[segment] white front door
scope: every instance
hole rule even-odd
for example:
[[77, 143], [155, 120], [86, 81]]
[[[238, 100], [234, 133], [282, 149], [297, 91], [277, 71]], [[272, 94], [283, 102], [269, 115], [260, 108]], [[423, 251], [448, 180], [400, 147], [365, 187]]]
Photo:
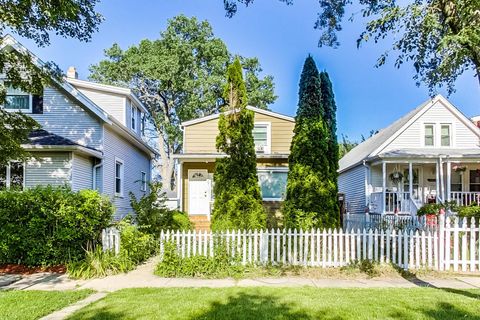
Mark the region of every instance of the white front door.
[[189, 190], [189, 215], [209, 215], [210, 213], [211, 185], [210, 181], [208, 178], [208, 174], [207, 170], [188, 170], [189, 184], [188, 182]]

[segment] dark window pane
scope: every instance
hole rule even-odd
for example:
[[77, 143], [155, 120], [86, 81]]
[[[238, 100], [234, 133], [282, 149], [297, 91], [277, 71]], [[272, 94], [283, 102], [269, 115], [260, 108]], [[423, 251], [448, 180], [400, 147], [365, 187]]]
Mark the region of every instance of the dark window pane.
[[5, 189], [7, 185], [7, 174], [6, 176], [7, 171], [7, 167], [5, 166], [0, 166], [0, 190], [3, 189]]
[[11, 162], [10, 167], [10, 188], [18, 190], [23, 190], [24, 172], [23, 167], [23, 163], [17, 162]]

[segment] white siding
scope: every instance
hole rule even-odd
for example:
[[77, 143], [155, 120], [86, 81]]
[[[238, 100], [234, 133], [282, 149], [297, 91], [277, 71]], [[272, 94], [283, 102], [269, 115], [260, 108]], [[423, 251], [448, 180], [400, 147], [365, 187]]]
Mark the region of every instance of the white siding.
[[338, 184], [339, 192], [345, 194], [345, 198], [348, 209], [350, 213], [364, 213], [365, 205], [365, 174], [366, 168], [361, 164], [350, 169], [340, 174], [338, 178]]
[[69, 99], [61, 92], [56, 88], [48, 87], [44, 89], [43, 102], [43, 114], [31, 114], [32, 118], [39, 122], [43, 129], [69, 139], [79, 144], [101, 150], [103, 137], [102, 132], [102, 126], [95, 116], [82, 108]]
[[[147, 172], [147, 180], [150, 181], [150, 176], [151, 172], [149, 156], [144, 153], [133, 146], [127, 141], [108, 128], [106, 126], [104, 130], [105, 142], [105, 146], [103, 170], [103, 193], [108, 195], [112, 198], [117, 210], [115, 215], [115, 219], [119, 219], [132, 212], [130, 205], [130, 198], [129, 193], [133, 192], [137, 197], [141, 197], [145, 192], [140, 191], [141, 185], [141, 171]], [[118, 197], [114, 195], [115, 175], [115, 158], [123, 159], [124, 165], [123, 197]]]
[[72, 190], [91, 189], [93, 188], [93, 172], [92, 174], [93, 162], [90, 157], [86, 157], [76, 154], [73, 155], [72, 180]]
[[25, 175], [25, 187], [34, 187], [38, 185], [52, 185], [56, 186], [69, 185], [71, 184], [71, 170], [72, 164], [71, 157], [71, 153], [67, 152], [35, 152], [33, 153], [34, 158], [26, 162]]
[[[424, 148], [424, 123], [431, 123], [436, 125], [436, 135], [435, 139], [439, 144], [439, 137], [440, 123], [452, 124], [453, 143], [451, 147], [460, 149], [471, 148], [478, 148], [479, 144], [479, 137], [457, 117], [452, 113], [439, 101], [434, 104], [413, 123], [408, 127], [382, 151], [387, 151], [396, 150], [405, 148], [409, 149], [414, 148]], [[438, 143], [435, 147], [440, 147]]]
[[91, 100], [105, 111], [126, 126], [126, 115], [125, 110], [126, 102], [125, 104], [126, 98], [123, 96], [118, 94], [112, 93], [106, 93], [102, 91], [91, 89], [84, 88], [79, 86], [75, 87]]

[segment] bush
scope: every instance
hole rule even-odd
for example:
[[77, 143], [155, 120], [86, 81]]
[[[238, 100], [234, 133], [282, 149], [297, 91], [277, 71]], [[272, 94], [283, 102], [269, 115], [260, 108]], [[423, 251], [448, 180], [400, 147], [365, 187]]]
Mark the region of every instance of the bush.
[[459, 217], [465, 218], [471, 218], [480, 219], [480, 206], [479, 206], [475, 203], [469, 206], [463, 206], [458, 208], [457, 212]]
[[109, 225], [114, 211], [113, 207], [109, 200], [99, 195], [96, 191], [86, 190], [74, 192], [65, 187], [40, 186], [22, 191], [5, 190], [0, 192], [0, 263], [19, 263], [31, 266], [64, 264], [68, 261], [78, 261], [85, 258], [85, 249], [90, 248], [100, 239], [101, 231]]
[[170, 241], [164, 243], [164, 249], [162, 261], [156, 266], [155, 274], [164, 277], [209, 277], [232, 277], [237, 278], [244, 273], [247, 267], [242, 265], [239, 257], [231, 257], [227, 250], [227, 248], [223, 243], [216, 245], [213, 256], [206, 256], [198, 255], [186, 258], [182, 258], [177, 251], [176, 244]]
[[417, 214], [418, 216], [431, 215], [438, 215], [441, 209], [442, 209], [446, 208], [441, 204], [429, 203], [431, 204], [426, 204], [422, 206], [422, 207], [418, 209]]
[[159, 243], [152, 235], [142, 232], [127, 219], [119, 222], [117, 225], [120, 231], [120, 253], [117, 255], [110, 251], [102, 251], [101, 246], [97, 246], [95, 249], [87, 251], [85, 259], [82, 261], [72, 262], [68, 264], [67, 271], [70, 277], [75, 278], [80, 278], [85, 279], [98, 277], [102, 277], [123, 272], [127, 272], [134, 269], [138, 264], [143, 262], [158, 252], [159, 247]]
[[169, 229], [172, 230], [191, 230], [193, 227], [186, 214], [182, 212], [174, 210], [169, 210], [165, 205], [165, 193], [161, 191], [163, 185], [159, 182], [154, 182], [150, 184], [150, 192], [139, 199], [132, 193], [130, 193], [131, 205], [135, 213], [135, 219], [138, 225], [141, 230], [158, 238], [162, 229], [163, 230]]

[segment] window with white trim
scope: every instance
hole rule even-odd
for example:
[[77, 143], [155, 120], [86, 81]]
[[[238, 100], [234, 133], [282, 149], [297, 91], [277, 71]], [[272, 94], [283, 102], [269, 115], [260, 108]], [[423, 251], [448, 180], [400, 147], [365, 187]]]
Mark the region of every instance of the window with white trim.
[[434, 129], [434, 125], [432, 124], [425, 124], [424, 131], [424, 145], [427, 146], [434, 146], [435, 144]]
[[146, 117], [144, 113], [141, 113], [141, 134], [144, 135], [145, 135], [145, 129], [146, 121]]
[[123, 188], [124, 168], [124, 162], [120, 159], [115, 158], [115, 163], [115, 195], [118, 196], [123, 196], [124, 186]]
[[137, 116], [137, 108], [132, 105], [130, 105], [131, 123], [131, 129], [135, 131], [137, 123], [136, 124]]
[[147, 177], [146, 172], [143, 172], [142, 170], [141, 175], [141, 191], [144, 191], [144, 193], [147, 189]]
[[441, 144], [442, 147], [447, 146], [451, 146], [451, 125], [449, 124], [441, 124], [441, 128], [440, 132], [441, 136], [440, 138]]
[[0, 166], [0, 190], [8, 188], [18, 190], [23, 190], [24, 186], [24, 163], [16, 161], [11, 161], [8, 165], [4, 166]]
[[270, 131], [269, 133], [270, 127], [271, 126], [267, 123], [255, 123], [254, 128], [252, 132], [255, 146], [256, 153], [270, 153], [270, 143], [269, 139]]
[[261, 190], [262, 199], [268, 201], [280, 201], [284, 199], [286, 191], [287, 178], [288, 172], [288, 168], [270, 168], [266, 169], [258, 169], [257, 174]]
[[21, 111], [25, 113], [32, 113], [32, 95], [19, 89], [8, 87], [7, 90], [5, 102], [3, 106], [5, 110], [10, 111]]

